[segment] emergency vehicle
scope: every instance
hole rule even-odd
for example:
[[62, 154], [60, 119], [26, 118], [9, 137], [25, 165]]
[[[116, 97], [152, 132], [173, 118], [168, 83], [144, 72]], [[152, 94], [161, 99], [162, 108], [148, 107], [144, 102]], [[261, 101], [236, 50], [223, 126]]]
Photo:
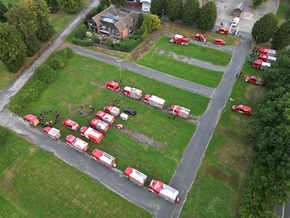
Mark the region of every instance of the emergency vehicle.
[[170, 202], [173, 203], [177, 202], [178, 203], [180, 201], [179, 192], [175, 189], [165, 184], [160, 181], [156, 180], [152, 180], [150, 183], [149, 187], [149, 191], [150, 191]]
[[134, 99], [140, 99], [142, 95], [142, 91], [136, 88], [131, 87], [127, 86], [123, 89], [122, 93], [127, 96]]
[[124, 176], [133, 182], [139, 185], [140, 186], [144, 186], [145, 182], [146, 182], [148, 177], [144, 174], [137, 170], [128, 166], [124, 172]]
[[43, 133], [49, 136], [55, 140], [57, 140], [61, 137], [61, 133], [60, 130], [57, 129], [52, 127], [46, 127], [43, 129]]
[[102, 141], [103, 137], [103, 134], [96, 130], [90, 127], [83, 126], [82, 128], [81, 126], [80, 133], [81, 135], [94, 142], [94, 143], [98, 143], [98, 144]]
[[98, 149], [94, 149], [94, 150], [91, 155], [93, 158], [93, 159], [102, 164], [110, 168], [115, 168], [116, 166], [116, 161], [115, 157], [114, 157], [109, 154]]
[[190, 109], [185, 108], [178, 105], [172, 105], [170, 108], [169, 112], [173, 115], [176, 116], [183, 118], [188, 118], [188, 117], [190, 113]]
[[69, 135], [67, 135], [66, 140], [65, 138], [66, 144], [67, 144], [74, 148], [75, 149], [83, 153], [85, 153], [88, 148], [89, 148], [89, 144], [86, 142], [78, 138], [71, 134]]

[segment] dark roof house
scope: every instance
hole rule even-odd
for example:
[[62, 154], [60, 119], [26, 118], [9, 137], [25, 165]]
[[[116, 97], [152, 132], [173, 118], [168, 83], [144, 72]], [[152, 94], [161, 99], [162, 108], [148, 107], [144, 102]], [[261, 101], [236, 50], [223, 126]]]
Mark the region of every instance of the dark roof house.
[[93, 17], [89, 23], [90, 27], [94, 29], [95, 32], [102, 33], [109, 35], [114, 38], [119, 39], [128, 37], [130, 35], [135, 32], [138, 18], [138, 14], [134, 11], [128, 11], [121, 9], [117, 8], [113, 5], [108, 8]]

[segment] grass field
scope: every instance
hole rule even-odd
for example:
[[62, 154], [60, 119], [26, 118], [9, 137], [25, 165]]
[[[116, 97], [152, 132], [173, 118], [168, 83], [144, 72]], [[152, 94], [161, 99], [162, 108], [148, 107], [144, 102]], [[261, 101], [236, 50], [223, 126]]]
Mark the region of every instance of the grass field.
[[169, 37], [163, 36], [157, 41], [157, 42], [155, 46], [156, 50], [161, 50], [173, 52], [179, 55], [204, 61], [214, 64], [214, 65], [225, 66], [229, 63], [231, 59], [231, 55], [225, 52], [220, 50], [207, 47], [193, 44], [189, 42], [189, 45], [185, 47], [178, 44], [176, 45], [169, 43], [170, 39]]
[[[230, 96], [234, 101], [228, 101], [207, 150], [201, 166], [183, 209], [181, 217], [190, 217], [201, 218], [205, 217], [228, 218], [239, 217], [239, 207], [241, 204], [243, 191], [251, 168], [253, 153], [252, 148], [246, 143], [247, 129], [249, 122], [255, 115], [255, 111], [258, 100], [267, 90], [263, 87], [247, 83], [240, 77], [236, 83]], [[244, 104], [253, 107], [253, 116], [249, 117], [238, 114], [231, 111], [232, 104]], [[244, 64], [242, 72], [252, 75], [259, 75], [261, 72], [251, 68], [246, 64]]]
[[[18, 105], [21, 104], [21, 90], [10, 103], [10, 109], [16, 112], [20, 112], [21, 116], [28, 113], [38, 114], [48, 108], [52, 108], [58, 110], [63, 119], [69, 117], [76, 121], [81, 125], [88, 125], [94, 115], [89, 115], [83, 118], [77, 111], [80, 105], [90, 104], [97, 110], [101, 110], [104, 106], [112, 104], [112, 100], [116, 98], [120, 100], [121, 108], [130, 107], [137, 110], [138, 115], [134, 117], [130, 117], [125, 123], [118, 118], [117, 122], [124, 123], [126, 128], [137, 132], [142, 133], [160, 143], [160, 147], [146, 144], [138, 142], [130, 136], [119, 132], [114, 126], [107, 132], [102, 143], [98, 145], [91, 143], [90, 152], [97, 147], [111, 154], [117, 158], [119, 170], [124, 170], [128, 165], [135, 166], [150, 177], [154, 177], [169, 182], [179, 160], [192, 135], [195, 130], [196, 126], [188, 121], [177, 118], [173, 120], [168, 118], [168, 114], [137, 101], [128, 98], [104, 88], [105, 83], [110, 80], [117, 80], [119, 75], [119, 68], [81, 56], [75, 55], [69, 62], [68, 66], [60, 72], [57, 80], [46, 88], [41, 95], [39, 100], [26, 106], [23, 110], [17, 111]], [[167, 100], [167, 105], [176, 104], [189, 108], [192, 115], [201, 115], [206, 108], [209, 100], [204, 97], [178, 89], [173, 87], [133, 73], [128, 71], [122, 70], [122, 80], [125, 85], [131, 85], [136, 86], [143, 91], [143, 96], [147, 93], [152, 93]], [[61, 129], [63, 136], [73, 132], [57, 123], [56, 127]], [[52, 119], [52, 116], [44, 119]], [[24, 88], [29, 86], [28, 82]], [[76, 135], [81, 137], [78, 132]]]
[[160, 54], [156, 53], [155, 47], [153, 47], [144, 55], [138, 59], [137, 63], [145, 66], [165, 73], [171, 75], [193, 82], [204, 85], [210, 87], [216, 87], [220, 81], [222, 77], [223, 73], [221, 72], [209, 70], [192, 65], [183, 62], [175, 59], [164, 54]]
[[203, 34], [206, 38], [208, 43], [209, 42], [213, 42], [214, 39], [217, 38], [223, 39], [226, 43], [227, 46], [234, 46], [238, 44], [240, 40], [239, 36], [225, 35], [218, 34], [214, 32], [202, 32], [201, 30], [194, 28], [179, 25], [171, 24], [170, 24], [168, 28], [168, 32], [183, 34], [191, 38], [193, 38], [194, 34], [199, 33]]
[[0, 144], [0, 158], [1, 162], [0, 169], [0, 217], [121, 217], [151, 217], [151, 215], [141, 208], [130, 202], [125, 200], [91, 178], [83, 174], [77, 170], [48, 153], [32, 145], [27, 141], [4, 128], [0, 126], [0, 131], [10, 136], [5, 145]]
[[68, 14], [61, 10], [57, 13], [55, 14], [51, 14], [49, 18], [50, 23], [55, 29], [56, 33], [55, 35], [59, 34], [64, 27], [70, 22], [75, 15], [73, 14]]

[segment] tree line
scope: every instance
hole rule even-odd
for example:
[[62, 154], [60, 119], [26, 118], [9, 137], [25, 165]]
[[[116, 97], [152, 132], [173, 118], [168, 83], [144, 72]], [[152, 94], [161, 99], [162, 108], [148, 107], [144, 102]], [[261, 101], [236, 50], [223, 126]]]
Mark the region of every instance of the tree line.
[[284, 22], [279, 26], [278, 19], [276, 15], [272, 13], [269, 13], [260, 18], [254, 25], [252, 29], [252, 36], [254, 40], [258, 43], [265, 43], [269, 41], [271, 42], [273, 48], [279, 50], [283, 49], [289, 45], [290, 45], [290, 20], [287, 20]]
[[184, 0], [186, 1], [180, 0], [152, 0], [151, 7], [151, 13], [158, 15], [162, 19], [163, 15], [167, 15], [171, 22], [180, 19], [183, 23], [183, 24], [188, 26], [197, 25], [198, 28], [204, 31], [209, 31], [214, 27], [217, 16], [217, 9], [216, 5], [214, 1], [210, 1], [205, 4], [201, 7], [198, 0]]
[[272, 64], [270, 68], [266, 70], [262, 77], [270, 90], [267, 93], [260, 101], [255, 118], [250, 124], [250, 132], [249, 143], [253, 145], [255, 153], [252, 170], [250, 176], [244, 196], [244, 202], [241, 208], [241, 217], [264, 217], [266, 218], [277, 217], [273, 211], [273, 206], [277, 203], [284, 205], [289, 201], [290, 191], [290, 102], [290, 48], [281, 53], [276, 62]]

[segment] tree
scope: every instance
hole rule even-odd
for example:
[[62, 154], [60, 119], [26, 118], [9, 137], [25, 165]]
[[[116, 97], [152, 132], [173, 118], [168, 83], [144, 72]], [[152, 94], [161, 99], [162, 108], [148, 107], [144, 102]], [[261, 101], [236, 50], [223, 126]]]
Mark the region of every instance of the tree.
[[4, 22], [3, 23], [7, 21], [7, 19], [4, 15], [8, 10], [8, 9], [4, 4], [2, 0], [0, 2], [0, 22]]
[[267, 0], [253, 0], [253, 8], [255, 9], [259, 7], [257, 6], [259, 6], [264, 2], [269, 1]]
[[62, 0], [61, 3], [66, 11], [69, 13], [74, 13], [80, 10], [80, 9], [82, 5], [82, 4], [81, 0]]
[[275, 14], [271, 13], [269, 13], [260, 18], [258, 21], [256, 21], [252, 29], [252, 36], [254, 40], [258, 43], [265, 43], [269, 41], [272, 38], [278, 27], [278, 20]]
[[7, 23], [0, 23], [0, 60], [2, 60], [9, 72], [16, 72], [24, 63], [26, 56], [26, 47], [22, 39], [22, 38], [21, 34], [17, 31], [16, 27]]
[[161, 21], [157, 15], [149, 14], [147, 15], [146, 15], [142, 23], [140, 30], [142, 35], [145, 37], [153, 31], [160, 28], [161, 26]]
[[216, 4], [212, 1], [211, 1], [207, 3], [201, 8], [196, 22], [199, 29], [206, 31], [208, 31], [212, 29], [214, 27], [216, 19], [217, 19], [217, 9]]
[[126, 1], [127, 0], [111, 0], [111, 4], [118, 6], [121, 6], [125, 5]]
[[272, 89], [280, 87], [284, 87], [285, 85], [290, 84], [290, 76], [289, 72], [290, 68], [290, 51], [289, 49], [287, 50], [282, 52], [276, 62], [273, 63], [270, 68], [266, 70], [262, 77], [268, 87]]
[[140, 29], [144, 19], [144, 14], [143, 13], [139, 13], [138, 16], [138, 18], [136, 28], [139, 29]]
[[26, 6], [24, 5], [17, 4], [11, 8], [6, 14], [7, 20], [8, 23], [15, 26], [17, 30], [21, 33], [22, 37], [23, 40], [27, 48], [27, 55], [30, 56], [34, 55], [37, 50], [39, 50], [40, 46], [41, 46], [40, 42], [37, 37], [36, 34], [38, 31], [38, 23], [37, 18], [33, 12]]
[[273, 37], [272, 44], [273, 48], [278, 49], [283, 49], [287, 46], [290, 45], [290, 20], [287, 20], [280, 26], [276, 32]]
[[183, 1], [181, 0], [168, 0], [167, 8], [166, 13], [170, 20], [173, 21], [177, 20], [177, 19], [181, 18], [181, 14], [183, 7]]
[[57, 13], [60, 9], [60, 5], [58, 1], [59, 0], [46, 0], [48, 6], [50, 11], [50, 13]]
[[195, 23], [197, 19], [198, 13], [200, 8], [199, 1], [197, 0], [186, 0], [183, 9], [182, 16], [182, 22], [186, 25], [191, 25], [195, 24]]
[[21, 7], [21, 4], [23, 7], [27, 6], [34, 15], [36, 15], [38, 26], [36, 34], [37, 38], [42, 42], [48, 40], [55, 32], [55, 31], [52, 25], [49, 24], [49, 9], [47, 4], [45, 0], [19, 0], [18, 3]]
[[165, 3], [164, 5], [164, 0], [152, 0], [150, 8], [152, 14], [158, 15], [160, 17], [163, 15], [161, 14], [165, 12], [163, 11], [166, 7]]

